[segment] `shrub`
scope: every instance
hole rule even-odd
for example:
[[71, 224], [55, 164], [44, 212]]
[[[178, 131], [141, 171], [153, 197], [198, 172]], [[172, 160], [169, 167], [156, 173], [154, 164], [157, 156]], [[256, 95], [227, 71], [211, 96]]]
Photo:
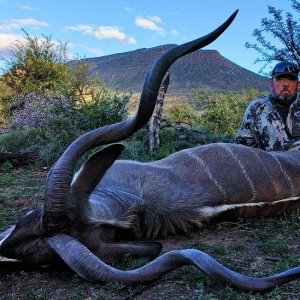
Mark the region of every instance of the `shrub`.
[[15, 152], [29, 150], [34, 150], [38, 148], [37, 145], [41, 145], [43, 142], [43, 138], [41, 137], [41, 133], [39, 129], [31, 128], [33, 129], [24, 130], [20, 131], [16, 130], [13, 130], [8, 133], [1, 134], [0, 137], [0, 151], [3, 152]]
[[202, 107], [203, 109], [200, 120], [200, 125], [204, 126], [208, 130], [216, 134], [221, 135], [235, 135], [241, 123], [244, 111], [248, 105], [253, 99], [257, 98], [260, 94], [257, 90], [251, 89], [249, 90], [245, 90], [240, 93], [222, 93], [212, 92], [208, 98], [204, 98], [201, 94], [201, 90], [193, 94], [194, 99], [193, 103], [197, 105], [198, 107]]
[[196, 110], [201, 111], [206, 107], [206, 104], [212, 101], [216, 98], [219, 93], [209, 88], [203, 88], [199, 89], [195, 89], [190, 92], [188, 96], [189, 100], [188, 101], [192, 107], [194, 107]]
[[94, 89], [91, 97], [90, 101], [80, 101], [78, 106], [80, 113], [80, 119], [82, 119], [82, 122], [80, 122], [80, 128], [85, 131], [100, 127], [102, 126], [119, 122], [127, 118], [128, 114], [128, 106], [130, 99], [131, 95], [127, 94], [123, 94], [109, 90], [109, 89], [103, 87], [100, 89]]
[[[48, 166], [54, 163], [70, 143], [85, 132], [102, 126], [124, 120], [127, 116], [127, 105], [130, 98], [130, 95], [120, 94], [104, 89], [97, 99], [97, 101], [78, 106], [72, 98], [63, 97], [47, 98], [45, 96], [30, 94], [31, 100], [25, 102], [21, 109], [14, 110], [11, 117], [6, 134], [3, 134], [0, 139], [0, 148], [3, 151], [20, 151], [32, 148], [38, 149], [42, 153], [40, 163]], [[31, 111], [35, 113], [30, 114]]]
[[76, 109], [74, 100], [62, 96], [58, 97], [46, 97], [40, 94], [29, 93], [31, 94], [19, 95], [14, 101], [10, 103], [8, 110], [10, 113], [10, 117], [6, 119], [10, 127], [19, 130], [29, 129], [36, 128], [44, 128], [49, 123], [49, 119], [55, 119], [63, 112], [65, 113], [65, 117], [68, 117], [73, 110]]
[[176, 123], [184, 123], [189, 125], [194, 126], [198, 124], [200, 120], [200, 116], [198, 111], [186, 102], [181, 102], [183, 103], [176, 104], [169, 108], [167, 115], [169, 121]]

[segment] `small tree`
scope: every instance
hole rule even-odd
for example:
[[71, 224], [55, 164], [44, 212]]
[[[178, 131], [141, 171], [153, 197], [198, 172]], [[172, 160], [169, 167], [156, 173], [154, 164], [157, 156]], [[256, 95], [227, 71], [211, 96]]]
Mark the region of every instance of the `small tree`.
[[53, 42], [50, 37], [43, 37], [43, 39], [36, 37], [32, 37], [24, 30], [25, 37], [25, 41], [18, 41], [10, 51], [10, 59], [1, 59], [5, 61], [6, 67], [3, 78], [4, 83], [9, 87], [17, 94], [32, 92], [44, 94], [49, 93], [66, 92], [69, 88], [70, 81], [69, 79], [69, 66], [66, 64], [67, 60], [67, 44], [60, 42]]
[[[256, 50], [261, 56], [255, 60], [255, 63], [264, 63], [263, 67], [259, 70], [262, 74], [266, 67], [266, 66], [275, 61], [289, 60], [295, 63], [300, 67], [300, 25], [299, 23], [290, 12], [286, 12], [285, 18], [283, 14], [283, 10], [274, 8], [273, 6], [268, 6], [268, 12], [271, 17], [269, 18], [263, 18], [261, 22], [261, 28], [253, 30], [253, 35], [258, 42], [254, 44], [247, 42], [245, 46]], [[294, 0], [290, 0], [292, 4], [291, 6], [298, 14], [300, 11], [300, 2]], [[279, 42], [278, 47], [276, 42]]]
[[70, 65], [72, 71], [70, 79], [71, 78], [73, 90], [75, 94], [79, 99], [82, 102], [88, 101], [90, 97], [93, 97], [98, 87], [104, 87], [99, 77], [93, 75], [93, 64], [84, 60], [77, 59], [77, 60], [71, 62]]

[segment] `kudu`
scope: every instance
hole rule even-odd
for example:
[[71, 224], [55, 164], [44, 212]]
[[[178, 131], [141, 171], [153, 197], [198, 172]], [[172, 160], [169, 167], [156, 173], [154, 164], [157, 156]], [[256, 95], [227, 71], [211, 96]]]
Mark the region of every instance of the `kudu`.
[[[223, 33], [233, 20], [237, 11], [226, 22], [210, 34], [194, 41], [173, 48], [159, 58], [146, 77], [137, 113], [131, 118], [123, 122], [96, 129], [85, 134], [73, 142], [66, 150], [49, 172], [45, 192], [45, 203], [43, 208], [32, 210], [23, 217], [16, 226], [1, 234], [0, 255], [39, 265], [50, 264], [56, 260], [62, 260], [81, 277], [93, 282], [119, 281], [129, 285], [149, 282], [182, 265], [192, 264], [210, 276], [240, 289], [254, 291], [265, 291], [300, 277], [300, 267], [266, 278], [254, 278], [243, 276], [228, 269], [203, 252], [192, 249], [170, 251], [158, 257], [162, 249], [161, 244], [156, 242], [138, 242], [189, 230], [200, 226], [219, 215], [274, 215], [284, 210], [294, 209], [300, 207], [300, 178], [298, 174], [300, 166], [300, 151], [284, 153], [268, 153], [260, 150], [232, 144], [212, 144], [178, 152], [165, 159], [148, 163], [120, 160], [115, 161], [123, 149], [122, 145], [113, 143], [123, 140], [146, 124], [152, 113], [162, 79], [169, 68], [177, 59], [210, 43]], [[106, 264], [127, 253], [154, 258], [151, 262], [136, 270], [122, 271], [114, 268]], [[74, 177], [74, 170], [79, 159], [89, 150], [105, 144], [110, 144], [90, 157]]]

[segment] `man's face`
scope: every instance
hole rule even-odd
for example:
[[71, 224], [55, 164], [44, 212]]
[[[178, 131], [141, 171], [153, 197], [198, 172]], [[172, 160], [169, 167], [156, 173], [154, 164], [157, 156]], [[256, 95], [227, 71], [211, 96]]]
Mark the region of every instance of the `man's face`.
[[280, 104], [285, 105], [290, 105], [295, 99], [297, 95], [298, 85], [298, 81], [295, 77], [287, 76], [279, 76], [275, 78], [273, 78], [270, 82], [271, 94]]

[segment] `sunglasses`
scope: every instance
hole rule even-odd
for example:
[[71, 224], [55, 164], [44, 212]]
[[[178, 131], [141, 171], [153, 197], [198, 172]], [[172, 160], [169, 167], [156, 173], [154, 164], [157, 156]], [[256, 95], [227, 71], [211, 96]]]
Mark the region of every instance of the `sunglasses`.
[[272, 76], [274, 76], [278, 75], [282, 73], [291, 73], [291, 75], [298, 76], [299, 70], [299, 68], [295, 65], [278, 65], [280, 66], [276, 66], [272, 73]]

